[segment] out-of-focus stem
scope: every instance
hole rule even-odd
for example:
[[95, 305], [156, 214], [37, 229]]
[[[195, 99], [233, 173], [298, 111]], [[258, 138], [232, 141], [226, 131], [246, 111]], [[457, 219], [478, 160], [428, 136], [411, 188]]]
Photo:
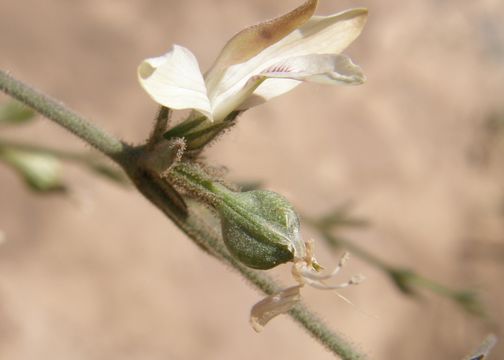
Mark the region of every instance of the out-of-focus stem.
[[474, 292], [467, 290], [453, 289], [423, 276], [407, 268], [402, 268], [389, 263], [383, 260], [359, 246], [353, 242], [339, 236], [337, 237], [332, 234], [332, 229], [333, 225], [328, 225], [315, 219], [305, 218], [305, 221], [311, 226], [318, 230], [327, 243], [332, 246], [340, 246], [344, 248], [369, 264], [379, 269], [385, 273], [402, 293], [409, 295], [416, 295], [416, 288], [424, 288], [443, 296], [450, 298], [466, 311], [474, 315], [482, 317], [486, 316], [485, 310]]
[[124, 153], [125, 145], [120, 140], [108, 134], [66, 107], [61, 103], [21, 82], [4, 71], [0, 70], [0, 89], [11, 96], [68, 130], [104, 154], [116, 160]]

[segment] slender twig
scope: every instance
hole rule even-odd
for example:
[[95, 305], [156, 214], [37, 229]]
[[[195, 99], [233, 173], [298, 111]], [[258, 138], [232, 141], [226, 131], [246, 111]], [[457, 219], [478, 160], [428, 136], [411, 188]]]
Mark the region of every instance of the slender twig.
[[14, 141], [3, 139], [5, 138], [0, 138], [0, 147], [8, 148], [12, 148], [23, 151], [40, 153], [49, 155], [57, 157], [64, 160], [68, 160], [85, 163], [95, 161], [98, 159], [90, 153], [77, 152], [46, 147], [46, 146], [37, 145]]
[[[0, 89], [1, 89], [70, 131], [111, 158], [124, 168], [140, 192], [174, 222], [192, 241], [210, 254], [219, 259], [239, 272], [251, 283], [268, 295], [278, 291], [281, 287], [263, 273], [249, 269], [240, 263], [227, 252], [220, 235], [213, 225], [206, 220], [193, 209], [188, 213], [182, 212], [175, 206], [157, 179], [153, 179], [153, 174], [141, 167], [145, 147], [129, 148], [119, 140], [110, 136], [71, 111], [58, 102], [32, 89], [4, 72], [0, 71]], [[345, 360], [351, 360], [364, 359], [364, 355], [357, 351], [344, 339], [327, 328], [320, 319], [304, 306], [298, 306], [289, 313], [298, 322], [316, 339], [336, 355]]]
[[97, 154], [90, 153], [89, 151], [85, 152], [80, 152], [58, 149], [41, 145], [28, 144], [28, 143], [6, 140], [0, 137], [0, 151], [7, 149], [11, 149], [31, 153], [42, 154], [57, 158], [59, 160], [68, 161], [86, 167], [95, 173], [114, 181], [122, 185], [129, 185], [130, 183], [126, 175], [121, 168], [111, 164], [103, 158]]
[[153, 129], [147, 141], [147, 145], [149, 149], [152, 149], [155, 145], [157, 143], [163, 138], [163, 136], [167, 129], [167, 127], [171, 117], [171, 111], [168, 107], [161, 106], [156, 117]]
[[[268, 295], [278, 292], [282, 287], [276, 283], [263, 273], [249, 269], [240, 263], [228, 253], [219, 234], [215, 230], [212, 225], [208, 224], [193, 211], [192, 211], [188, 217], [182, 217], [173, 211], [169, 201], [166, 201], [166, 195], [159, 191], [154, 187], [150, 185], [153, 181], [148, 174], [137, 174], [132, 175], [139, 190], [139, 191], [171, 219], [201, 248], [241, 273], [247, 280]], [[345, 360], [350, 360], [365, 359], [364, 355], [357, 351], [343, 338], [331, 330], [314, 314], [309, 309], [302, 305], [298, 305], [294, 309], [290, 311], [290, 315], [300, 324], [316, 339], [320, 342], [328, 349]]]
[[304, 217], [305, 222], [316, 229], [329, 245], [336, 247], [342, 247], [363, 260], [372, 266], [377, 268], [385, 273], [392, 281], [401, 292], [407, 295], [417, 295], [416, 288], [422, 287], [440, 295], [447, 297], [453, 300], [467, 312], [477, 316], [485, 318], [486, 313], [483, 305], [473, 291], [465, 289], [453, 289], [421, 275], [410, 269], [399, 267], [385, 261], [351, 241], [341, 236], [334, 236], [332, 232], [334, 225], [308, 217]]
[[116, 161], [123, 153], [125, 146], [121, 141], [105, 132], [87, 121], [79, 115], [65, 107], [62, 103], [46, 95], [15, 79], [9, 74], [0, 69], [0, 89], [6, 93], [32, 108], [49, 119], [57, 123], [77, 136], [90, 145]]

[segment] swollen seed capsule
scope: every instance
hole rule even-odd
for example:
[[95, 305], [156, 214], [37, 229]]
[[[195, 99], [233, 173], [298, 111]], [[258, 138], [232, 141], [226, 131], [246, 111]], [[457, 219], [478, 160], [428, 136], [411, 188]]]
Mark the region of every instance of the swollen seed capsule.
[[220, 213], [223, 238], [228, 249], [239, 261], [252, 268], [265, 270], [290, 261], [296, 258], [303, 257], [305, 253], [305, 246], [300, 235], [300, 224], [298, 216], [290, 203], [282, 196], [274, 192], [265, 190], [257, 190], [240, 193], [230, 191], [219, 187], [218, 191], [220, 200], [217, 209]]

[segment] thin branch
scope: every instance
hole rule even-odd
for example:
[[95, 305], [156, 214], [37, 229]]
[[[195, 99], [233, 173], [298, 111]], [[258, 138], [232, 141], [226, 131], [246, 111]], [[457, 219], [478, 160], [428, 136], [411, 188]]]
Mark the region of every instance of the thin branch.
[[44, 146], [8, 140], [3, 139], [5, 138], [0, 138], [0, 147], [4, 147], [13, 148], [23, 151], [41, 153], [57, 157], [64, 160], [68, 160], [78, 162], [86, 163], [99, 160], [97, 158], [98, 154], [94, 154], [94, 155], [90, 153], [77, 152], [71, 151], [52, 148]]
[[[282, 287], [262, 272], [255, 271], [243, 265], [230, 255], [224, 245], [220, 235], [213, 226], [209, 224], [193, 210], [187, 218], [174, 211], [167, 197], [154, 186], [155, 182], [148, 174], [136, 171], [132, 176], [134, 182], [140, 192], [164, 213], [202, 249], [238, 271], [251, 283], [268, 295], [278, 292]], [[334, 354], [345, 360], [358, 360], [367, 358], [355, 349], [348, 341], [328, 328], [316, 315], [303, 305], [298, 305], [288, 313], [315, 338]]]
[[372, 266], [377, 268], [385, 273], [400, 291], [406, 295], [417, 295], [416, 288], [422, 287], [440, 295], [449, 298], [460, 306], [468, 313], [484, 318], [487, 316], [484, 306], [473, 291], [465, 289], [453, 289], [423, 276], [410, 269], [396, 266], [386, 262], [370, 252], [357, 245], [353, 242], [340, 236], [337, 237], [332, 234], [330, 228], [323, 227], [323, 224], [312, 219], [306, 218], [305, 221], [317, 230], [330, 246], [338, 247], [340, 246], [346, 249]]
[[130, 185], [129, 179], [122, 169], [116, 165], [112, 165], [104, 158], [100, 155], [88, 152], [78, 152], [52, 148], [47, 146], [37, 145], [14, 141], [6, 140], [0, 137], [0, 154], [3, 149], [12, 149], [25, 152], [47, 155], [58, 159], [59, 160], [71, 162], [84, 167], [96, 174], [114, 181], [122, 186]]
[[149, 149], [152, 149], [156, 143], [163, 139], [163, 136], [167, 129], [168, 124], [171, 117], [171, 111], [168, 107], [161, 106], [156, 117], [153, 129], [147, 141], [147, 145]]
[[104, 154], [117, 161], [124, 152], [125, 146], [119, 139], [113, 137], [70, 110], [61, 103], [21, 82], [2, 70], [0, 70], [0, 89], [6, 93], [32, 108], [49, 119], [57, 123], [71, 132]]
[[[128, 174], [140, 192], [169, 218], [197, 245], [210, 254], [241, 273], [247, 280], [268, 295], [277, 292], [281, 287], [263, 273], [245, 267], [227, 252], [219, 232], [212, 224], [205, 220], [193, 209], [188, 213], [181, 211], [172, 201], [166, 191], [152, 175], [141, 167], [141, 159], [145, 152], [145, 147], [129, 148], [119, 140], [112, 137], [69, 110], [60, 103], [34, 90], [0, 70], [0, 89], [36, 110], [76, 135], [108, 156], [121, 165]], [[328, 329], [324, 323], [304, 306], [296, 306], [289, 314], [298, 322], [316, 339], [328, 349], [345, 360], [356, 360], [365, 358], [340, 336]]]

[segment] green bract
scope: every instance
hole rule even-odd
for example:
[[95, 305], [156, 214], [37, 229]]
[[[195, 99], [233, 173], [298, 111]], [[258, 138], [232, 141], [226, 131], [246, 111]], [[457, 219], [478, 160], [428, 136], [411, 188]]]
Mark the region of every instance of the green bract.
[[220, 200], [217, 209], [221, 216], [223, 238], [228, 249], [236, 258], [249, 267], [259, 269], [269, 269], [286, 262], [292, 261], [294, 257], [304, 253], [304, 244], [300, 236], [300, 224], [297, 214], [289, 202], [282, 196], [274, 192], [265, 190], [257, 190], [240, 193], [230, 191], [219, 187], [218, 191]]

